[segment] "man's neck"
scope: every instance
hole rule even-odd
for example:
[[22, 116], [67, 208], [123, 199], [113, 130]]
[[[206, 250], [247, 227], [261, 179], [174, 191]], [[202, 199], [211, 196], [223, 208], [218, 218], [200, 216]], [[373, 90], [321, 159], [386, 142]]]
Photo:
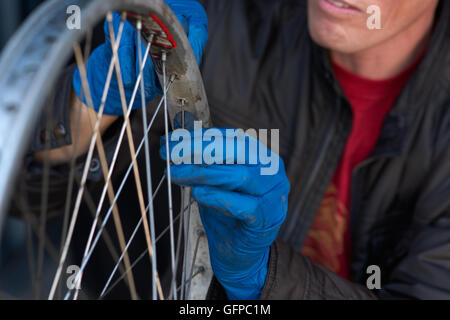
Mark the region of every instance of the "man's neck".
[[331, 52], [331, 59], [336, 63], [346, 69], [363, 77], [376, 80], [390, 78], [400, 73], [418, 58], [425, 48], [428, 43], [432, 30], [434, 18], [434, 11], [423, 15], [413, 24], [392, 38], [374, 47], [355, 53], [348, 54], [348, 53]]

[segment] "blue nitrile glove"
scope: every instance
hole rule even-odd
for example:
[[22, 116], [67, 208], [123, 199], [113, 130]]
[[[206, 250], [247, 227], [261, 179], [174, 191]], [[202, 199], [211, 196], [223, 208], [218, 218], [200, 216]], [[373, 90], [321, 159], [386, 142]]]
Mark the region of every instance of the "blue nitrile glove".
[[[187, 27], [189, 39], [198, 62], [200, 63], [205, 45], [208, 39], [207, 27], [208, 23], [206, 12], [196, 0], [168, 0], [167, 3], [172, 9], [182, 25]], [[108, 21], [104, 21], [105, 43], [94, 50], [87, 63], [87, 76], [94, 107], [97, 112], [101, 105], [101, 100], [112, 55], [112, 49]], [[138, 36], [134, 28], [129, 22], [125, 22], [118, 53], [127, 104], [128, 108], [139, 73]], [[105, 105], [104, 114], [123, 116], [123, 110], [121, 102], [116, 72], [114, 71]], [[144, 79], [146, 103], [150, 102], [156, 95], [162, 93], [161, 88], [150, 57], [146, 61], [144, 72]], [[83, 93], [81, 77], [78, 68], [74, 71], [73, 82], [73, 88], [77, 95], [86, 103], [86, 99]], [[116, 41], [121, 20], [120, 13], [113, 12], [113, 25]], [[132, 108], [137, 109], [141, 108], [140, 86]], [[141, 48], [143, 58], [146, 50], [146, 45], [142, 41]]]
[[[198, 203], [201, 217], [208, 239], [211, 264], [216, 277], [226, 290], [228, 297], [233, 300], [240, 299], [259, 299], [268, 270], [268, 262], [271, 244], [275, 241], [280, 227], [286, 217], [290, 185], [285, 173], [283, 161], [254, 138], [246, 136], [245, 140], [247, 147], [243, 148], [236, 143], [227, 146], [227, 142], [235, 141], [226, 134], [226, 129], [215, 129], [214, 139], [205, 139], [209, 141], [223, 141], [213, 153], [211, 150], [213, 142], [203, 142], [203, 147], [193, 146], [203, 140], [198, 130], [194, 138], [194, 132], [190, 132], [189, 138], [185, 136], [178, 143], [180, 130], [175, 131], [169, 135], [169, 152], [172, 163], [171, 170], [172, 181], [178, 185], [192, 187], [192, 196]], [[261, 152], [267, 152], [279, 166], [272, 172], [262, 170], [268, 167], [266, 159], [262, 159]], [[161, 142], [160, 156], [166, 160], [165, 136]], [[202, 164], [182, 164], [185, 163], [194, 163], [195, 157], [201, 160], [203, 154], [203, 163], [225, 163], [208, 165]], [[226, 164], [231, 162], [236, 163], [240, 153], [246, 164]], [[257, 147], [249, 151], [248, 145], [250, 141]], [[220, 132], [223, 138], [217, 137]]]
[[[87, 76], [94, 109], [99, 111], [110, 63], [113, 56], [108, 21], [106, 20], [104, 24], [105, 43], [95, 49], [88, 60], [87, 67]], [[119, 60], [127, 105], [130, 103], [133, 92], [139, 73], [139, 57], [137, 53], [138, 44], [137, 33], [132, 25], [126, 21], [123, 30], [118, 51]], [[105, 114], [118, 116], [123, 115], [123, 110], [120, 97], [120, 93], [116, 73], [114, 69], [104, 110]], [[153, 69], [152, 60], [148, 58], [145, 65], [144, 72], [144, 80], [146, 100], [147, 103], [153, 99], [158, 93], [162, 93], [157, 82], [157, 76]], [[81, 76], [78, 68], [74, 71], [73, 82], [73, 87], [78, 97], [83, 98], [83, 102], [86, 103], [86, 98], [83, 92]], [[113, 25], [116, 41], [121, 20], [121, 16], [118, 12], [113, 12]], [[140, 86], [133, 105], [133, 109], [141, 109]], [[142, 58], [145, 54], [146, 46], [142, 42]]]
[[172, 10], [180, 22], [182, 26], [187, 27], [187, 35], [198, 64], [201, 64], [202, 57], [208, 38], [208, 20], [207, 15], [202, 5], [196, 0], [165, 0], [165, 2]]

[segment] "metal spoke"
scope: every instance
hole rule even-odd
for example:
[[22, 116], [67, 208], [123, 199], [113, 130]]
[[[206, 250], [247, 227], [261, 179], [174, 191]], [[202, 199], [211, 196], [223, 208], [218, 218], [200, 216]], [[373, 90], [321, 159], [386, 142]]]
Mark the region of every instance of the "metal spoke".
[[[67, 235], [69, 223], [69, 216], [72, 203], [72, 194], [74, 186], [75, 176], [76, 155], [78, 148], [78, 139], [74, 139], [73, 146], [74, 146], [73, 153], [70, 163], [70, 170], [68, 182], [67, 186], [67, 190], [65, 204], [63, 220], [62, 231], [60, 242], [60, 248], [59, 257], [63, 256], [62, 255], [65, 240]], [[79, 108], [77, 114], [75, 132], [79, 131], [81, 120], [81, 108]], [[61, 284], [58, 287], [58, 296], [61, 297], [62, 293]], [[85, 55], [86, 60], [87, 55]]]
[[[71, 195], [75, 181], [79, 186], [80, 184], [79, 177], [75, 173], [75, 163], [77, 151], [77, 140], [74, 141], [74, 150], [71, 155], [70, 173], [69, 178], [68, 189], [65, 204], [61, 241], [60, 248], [60, 253], [56, 255], [55, 261], [58, 262], [60, 257], [67, 231], [71, 202]], [[104, 241], [112, 257], [113, 261], [117, 261], [119, 257], [114, 247], [113, 242], [107, 230], [103, 230], [102, 235]], [[93, 218], [96, 218], [96, 207], [88, 189], [84, 191], [83, 198], [87, 207]], [[26, 213], [24, 206], [28, 203], [23, 199], [22, 201], [16, 201], [19, 208], [23, 207], [22, 211]], [[102, 221], [101, 217], [98, 217], [98, 226], [102, 225]], [[122, 265], [118, 266], [123, 273], [124, 270]], [[62, 151], [69, 157], [68, 150]], [[36, 228], [35, 223], [32, 226], [34, 231]], [[59, 298], [62, 294], [59, 290]], [[46, 247], [49, 242], [46, 240]], [[51, 257], [55, 257], [54, 253]], [[126, 285], [129, 285], [128, 280]], [[61, 286], [58, 286], [60, 291]], [[75, 130], [76, 133], [79, 130]]]
[[[116, 250], [113, 242], [108, 230], [104, 229], [103, 228], [103, 232], [101, 234], [107, 248], [111, 255], [111, 257], [114, 262], [118, 261], [119, 257], [119, 255]], [[92, 197], [89, 192], [85, 192], [84, 195], [84, 200], [93, 218], [95, 218], [95, 206]], [[103, 226], [103, 221], [101, 217], [99, 217], [98, 222], [98, 227], [100, 228], [102, 224]], [[119, 265], [119, 269], [124, 271], [125, 270], [123, 264]], [[129, 287], [128, 279], [126, 279], [127, 280], [126, 282]]]
[[[141, 214], [143, 218], [144, 230], [151, 261], [152, 263], [153, 256], [152, 243], [151, 243], [149, 227], [146, 214], [141, 182], [140, 177], [139, 170], [137, 165], [135, 148], [134, 143], [132, 136], [132, 131], [130, 122], [129, 117], [127, 113], [127, 105], [125, 97], [125, 93], [123, 85], [120, 66], [118, 60], [118, 52], [113, 52], [114, 56], [116, 56], [114, 63], [118, 84], [123, 112], [126, 125], [128, 141], [131, 156], [134, 163], [133, 167], [136, 186]], [[115, 41], [114, 31], [112, 23], [112, 15], [109, 11], [107, 18], [109, 26], [110, 36], [112, 46], [114, 47]], [[164, 299], [162, 289], [159, 278], [158, 274], [156, 274], [156, 280], [160, 299]]]
[[[98, 131], [98, 118], [95, 127], [96, 132], [94, 135], [93, 140], [95, 138], [96, 143], [104, 178], [106, 180], [108, 197], [111, 203], [112, 203], [115, 197], [113, 187], [111, 182], [108, 178], [109, 172], [108, 166], [101, 136]], [[83, 88], [88, 99], [88, 105], [93, 109], [93, 104], [87, 79], [87, 76], [81, 56], [81, 52], [79, 46], [75, 45], [74, 49], [77, 62], [83, 81]], [[124, 250], [126, 244], [121, 221], [117, 205], [113, 205], [113, 219], [120, 246], [122, 251]], [[133, 300], [137, 300], [137, 294], [132, 274], [130, 273], [128, 277], [130, 293]], [[90, 246], [95, 229], [96, 224], [95, 222], [87, 243], [83, 259], [85, 259], [89, 251]], [[76, 287], [78, 288], [82, 277], [82, 272], [81, 269], [75, 278]], [[130, 265], [128, 254], [125, 254], [124, 261], [126, 268]], [[77, 299], [79, 290], [77, 288], [73, 299]], [[118, 56], [115, 61], [115, 65], [119, 65]], [[116, 48], [113, 44], [112, 48]], [[117, 52], [114, 53], [117, 57]]]
[[[84, 258], [85, 259], [88, 253], [90, 248], [97, 223], [105, 198], [112, 176], [118, 156], [120, 148], [122, 144], [124, 133], [125, 133], [126, 123], [124, 123], [120, 135], [119, 140], [116, 146], [111, 166], [106, 175], [106, 180], [97, 208], [96, 216], [92, 225], [87, 245], [86, 246]], [[139, 83], [143, 81], [144, 78], [143, 75], [144, 68], [141, 62], [139, 75], [135, 85], [131, 101], [127, 109], [127, 118], [130, 114], [134, 103]], [[145, 53], [144, 64], [147, 61], [152, 40], [150, 40]], [[115, 206], [115, 200], [112, 200], [112, 206]], [[143, 99], [145, 102], [145, 94]], [[143, 90], [140, 91], [144, 94]], [[139, 59], [142, 59], [141, 55]]]
[[[73, 212], [66, 239], [59, 264], [53, 282], [49, 295], [49, 300], [52, 300], [54, 296], [56, 288], [61, 276], [63, 266], [65, 262], [77, 219], [86, 183], [90, 165], [96, 143], [96, 136], [99, 131], [100, 120], [104, 110], [104, 103], [102, 103], [99, 110], [96, 124], [87, 155], [79, 189], [77, 195]], [[103, 96], [106, 102], [106, 97], [109, 90], [109, 86], [111, 81], [114, 67], [114, 62], [117, 55], [114, 55], [111, 60], [107, 78], [104, 89]], [[117, 51], [122, 34], [124, 23], [122, 22], [119, 28], [118, 39], [117, 45], [113, 47], [113, 52]]]
[[[5, 116], [1, 128], [13, 138], [9, 151], [6, 137], [0, 142], [0, 149], [9, 156], [0, 158], [3, 180], [0, 203], [4, 209], [0, 215], [22, 213], [25, 226], [31, 285], [30, 294], [38, 300], [49, 288], [48, 299], [66, 299], [89, 298], [92, 291], [91, 271], [103, 266], [106, 283], [102, 289], [100, 299], [121, 287], [119, 294], [129, 293], [132, 299], [139, 299], [133, 274], [143, 279], [147, 291], [145, 298], [156, 300], [202, 297], [211, 273], [205, 241], [195, 231], [202, 228], [197, 212], [193, 206], [189, 188], [174, 189], [172, 185], [172, 164], [169, 149], [169, 134], [181, 110], [183, 129], [186, 112], [210, 126], [210, 116], [205, 90], [186, 35], [178, 24], [172, 25], [177, 17], [162, 3], [144, 0], [130, 0], [112, 1], [78, 1], [86, 19], [84, 28], [76, 32], [58, 32], [66, 28], [66, 21], [58, 14], [66, 5], [56, 3], [41, 7], [11, 42], [0, 59], [3, 73], [14, 79], [18, 72], [24, 71], [20, 82], [7, 82], [0, 85], [8, 93], [4, 100]], [[69, 104], [59, 120], [51, 117], [52, 103], [60, 99], [55, 83], [70, 81], [65, 65], [74, 58], [81, 81], [81, 92], [64, 91], [61, 98]], [[106, 15], [104, 26], [108, 58], [99, 88], [89, 79], [93, 61], [89, 60], [97, 34]], [[162, 88], [162, 96], [156, 111], [147, 102], [149, 89], [148, 71], [149, 59], [153, 60], [155, 74]], [[132, 55], [134, 83], [125, 84], [122, 56], [126, 51]], [[155, 163], [157, 140], [153, 134], [166, 135], [166, 163]], [[132, 40], [130, 51], [122, 50], [128, 18], [136, 30]], [[106, 106], [112, 93], [117, 95], [116, 104], [122, 110], [119, 117], [109, 117]], [[67, 291], [65, 269], [80, 254], [82, 259], [74, 264], [79, 265]], [[43, 125], [46, 135], [41, 148], [35, 149], [39, 136], [33, 138], [31, 145], [25, 138]], [[25, 171], [25, 176], [14, 197], [7, 186], [16, 179], [19, 168]], [[141, 215], [125, 221], [125, 209], [138, 211]], [[56, 270], [49, 282], [45, 282], [49, 262]], [[166, 171], [156, 187], [155, 169]], [[128, 209], [125, 194], [130, 194], [134, 202]], [[9, 212], [5, 206], [19, 200], [24, 203], [12, 206]], [[135, 245], [142, 254], [135, 260]], [[167, 194], [159, 194], [167, 182]], [[90, 91], [101, 90], [93, 98]], [[98, 255], [110, 266], [105, 268]], [[113, 11], [120, 11], [113, 21]], [[19, 126], [13, 126], [17, 119], [21, 119]], [[63, 74], [56, 73], [61, 67], [65, 70]], [[53, 227], [59, 227], [58, 232], [52, 233]], [[162, 201], [162, 210], [155, 210]], [[182, 199], [175, 198], [180, 190]], [[72, 58], [68, 46], [73, 46]], [[57, 121], [69, 129], [68, 133]], [[154, 125], [158, 115], [161, 121]], [[178, 211], [178, 200], [182, 203]]]
[[[116, 264], [105, 285], [100, 296], [103, 296], [116, 272], [122, 258], [123, 258], [123, 253], [122, 255], [119, 259], [119, 260]], [[135, 229], [134, 230], [132, 235], [129, 240], [125, 249], [125, 250], [129, 250], [128, 249], [135, 237], [137, 233], [137, 232], [141, 226], [143, 221], [142, 217], [141, 217]], [[163, 176], [159, 184], [152, 197], [152, 201], [155, 198], [159, 191], [165, 179], [165, 176]], [[151, 204], [149, 204], [146, 209], [147, 213], [151, 208]], [[156, 241], [152, 241], [153, 245], [155, 245]]]
[[[152, 173], [150, 161], [150, 145], [148, 137], [148, 133], [144, 135], [145, 147], [145, 164], [147, 176], [147, 196], [149, 203], [150, 210], [149, 214], [150, 226], [150, 236], [153, 248], [152, 279], [155, 279], [157, 273], [156, 266], [158, 265], [157, 258], [155, 242], [155, 222], [153, 206], [153, 199], [152, 192], [153, 188], [152, 183]], [[144, 77], [141, 77], [141, 95], [142, 115], [142, 119], [144, 126], [144, 132], [147, 132], [147, 113], [145, 99], [145, 90]], [[137, 24], [138, 36], [139, 67], [143, 70], [146, 62], [142, 62], [141, 39], [142, 26], [142, 22], [140, 19]], [[152, 280], [152, 296], [153, 300], [157, 300], [157, 293], [156, 282]], [[153, 38], [153, 33], [152, 37], [149, 42], [149, 46], [151, 45]]]
[[[172, 277], [171, 286], [174, 293], [174, 299], [177, 299], [176, 287], [175, 258], [175, 249], [173, 223], [173, 203], [172, 199], [171, 178], [171, 169], [169, 149], [169, 120], [167, 98], [167, 94], [168, 93], [164, 92], [164, 114], [165, 124], [166, 146], [166, 160], [168, 196], [169, 206], [169, 212], [170, 234], [170, 246]], [[166, 52], [162, 52], [163, 82], [166, 83], [166, 61], [167, 57]]]
[[191, 281], [193, 278], [193, 272], [197, 255], [200, 242], [201, 238], [205, 236], [205, 232], [202, 230], [197, 230], [197, 239], [195, 247], [194, 252], [192, 259], [191, 270], [190, 268], [191, 273], [189, 279], [190, 279], [188, 283], [187, 284], [187, 292], [189, 292], [191, 283]]
[[[103, 204], [107, 190], [107, 184], [111, 180], [114, 169], [117, 162], [118, 157], [119, 153], [123, 140], [126, 128], [126, 124], [124, 121], [119, 137], [118, 142], [115, 149], [110, 168], [107, 179], [107, 182], [104, 186], [99, 202], [94, 222], [91, 231], [90, 239], [87, 248], [86, 253], [88, 252], [92, 241], [93, 232], [95, 231], [95, 227], [99, 218], [99, 214], [103, 205]], [[144, 59], [144, 65], [141, 65], [139, 75], [136, 82], [131, 100], [127, 109], [127, 114], [129, 118], [131, 112], [141, 80], [143, 77], [144, 66], [148, 58], [151, 44], [151, 40], [147, 47]], [[122, 185], [114, 198], [111, 205], [111, 209], [115, 205], [121, 190], [122, 190]], [[123, 182], [128, 178], [128, 173], [122, 181]], [[156, 113], [152, 120], [150, 127], [154, 120], [157, 112]], [[87, 253], [84, 257], [86, 258]], [[149, 131], [148, 129], [144, 131]], [[137, 153], [138, 154], [140, 147]]]
[[31, 281], [32, 287], [35, 292], [36, 288], [36, 281], [34, 271], [35, 270], [34, 263], [34, 252], [32, 234], [31, 228], [32, 229], [31, 223], [26, 217], [24, 212], [22, 210], [23, 217], [24, 217], [26, 232], [26, 238], [27, 254], [29, 266], [29, 270]]
[[[54, 261], [58, 261], [58, 252], [52, 243], [51, 243], [49, 237], [48, 239], [47, 233], [41, 234], [41, 231], [39, 227], [39, 223], [35, 221], [30, 213], [28, 213], [24, 211], [24, 214], [28, 220], [31, 226], [31, 230], [35, 233], [39, 240], [44, 243], [44, 248], [45, 250]], [[20, 210], [25, 210], [23, 206]], [[43, 239], [39, 238], [43, 237]]]
[[[126, 180], [131, 172], [131, 171], [134, 166], [135, 161], [143, 146], [145, 142], [143, 138], [138, 149], [135, 156], [133, 156], [133, 160], [130, 165], [126, 174], [116, 194], [116, 196], [112, 203], [109, 211], [105, 218], [96, 238], [100, 235], [101, 232], [104, 228], [107, 222], [113, 207], [111, 206], [115, 205], [121, 192], [123, 189]], [[156, 118], [157, 114], [163, 103], [164, 99], [161, 99], [157, 108], [151, 120], [147, 130], [146, 134], [148, 134], [152, 126], [152, 125]], [[167, 85], [163, 92], [167, 93], [170, 88], [176, 77], [171, 76]], [[90, 255], [95, 247], [95, 246], [99, 239], [95, 239], [93, 243], [91, 251], [87, 256], [87, 261]], [[124, 123], [123, 128], [124, 129], [126, 128], [126, 123]], [[116, 147], [116, 154], [120, 150]], [[129, 107], [128, 117], [131, 110]], [[133, 96], [137, 95], [136, 94], [136, 87], [135, 92]], [[113, 165], [115, 162], [113, 159]], [[123, 129], [122, 132], [125, 132]], [[120, 36], [120, 31], [119, 34]]]
[[[150, 157], [150, 150], [148, 134], [146, 134], [147, 130], [147, 114], [145, 96], [145, 88], [144, 77], [141, 77], [140, 85], [141, 95], [142, 115], [144, 131], [146, 169], [147, 187], [149, 206], [150, 234], [152, 246], [153, 255], [152, 264], [152, 279], [155, 279], [157, 275], [157, 255], [155, 243], [155, 229], [154, 212], [153, 201], [154, 197], [152, 194], [153, 187], [152, 186], [152, 181]], [[139, 65], [141, 70], [143, 70], [145, 66], [145, 62], [142, 61], [141, 40], [142, 22], [143, 21], [139, 20], [137, 25], [138, 35], [138, 47]], [[156, 282], [152, 280], [152, 296], [153, 300], [157, 300], [157, 291]], [[153, 39], [153, 33], [149, 42], [150, 47]]]
[[[120, 95], [125, 118], [124, 125], [126, 128], [130, 150], [132, 157], [132, 162], [130, 168], [134, 169], [134, 174], [138, 193], [140, 208], [141, 206], [141, 213], [144, 218], [143, 220], [144, 224], [144, 230], [146, 231], [146, 235], [147, 243], [149, 248], [149, 252], [152, 253], [151, 246], [151, 241], [148, 234], [148, 224], [146, 220], [145, 213], [145, 207], [142, 213], [143, 200], [142, 191], [139, 174], [136, 161], [137, 156], [134, 150], [134, 143], [132, 139], [131, 127], [129, 119], [129, 110], [126, 109], [126, 103], [124, 95], [123, 82], [122, 84], [121, 77], [120, 66], [118, 65], [118, 61], [117, 52], [114, 50], [113, 55], [115, 59], [113, 59], [117, 77], [118, 78]], [[110, 13], [109, 13], [107, 18], [109, 23], [110, 31], [110, 35], [112, 47], [115, 47], [114, 31], [112, 27], [112, 17]], [[160, 295], [160, 298], [162, 298], [162, 289], [159, 282], [159, 277], [157, 276], [158, 291]], [[85, 262], [89, 259], [89, 257], [92, 252], [92, 250], [86, 256]], [[85, 268], [85, 263], [83, 263], [80, 269], [80, 273]], [[107, 215], [105, 219], [104, 224], [107, 222], [111, 209]], [[116, 205], [117, 197], [112, 201], [112, 205]], [[122, 183], [119, 189], [121, 190], [124, 184], [126, 177]], [[136, 87], [133, 96], [133, 100], [136, 93]], [[98, 238], [98, 234], [95, 241], [94, 239], [94, 243], [96, 243]], [[168, 90], [163, 90], [166, 92]], [[173, 82], [173, 79], [170, 81]], [[152, 123], [154, 119], [153, 117]], [[104, 226], [103, 224], [102, 230]], [[95, 247], [94, 245], [92, 249]]]
[[[182, 301], [185, 297], [185, 281], [186, 277], [187, 259], [186, 260], [189, 243], [189, 229], [190, 225], [191, 207], [192, 201], [190, 188], [185, 188], [185, 192], [188, 196], [188, 210], [183, 213], [184, 215], [183, 220], [184, 218], [184, 238], [185, 240], [183, 258], [182, 277], [181, 292], [181, 299]], [[184, 207], [184, 202], [183, 205]]]
[[[97, 131], [94, 136], [100, 160], [102, 171], [107, 184], [108, 197], [111, 203], [115, 197], [113, 187], [111, 181], [108, 181], [108, 173], [109, 171], [105, 153], [101, 136], [98, 131], [98, 127], [96, 123], [95, 127]], [[83, 85], [87, 98], [89, 107], [93, 108], [93, 104], [87, 79], [87, 76], [81, 56], [81, 52], [79, 45], [75, 45], [74, 50], [79, 70], [83, 80]], [[125, 246], [125, 238], [119, 213], [118, 207], [114, 205], [113, 208], [113, 219], [120, 246], [123, 250]], [[132, 274], [130, 273], [128, 278], [130, 285], [130, 292], [133, 300], [138, 299]], [[84, 255], [84, 260], [88, 252], [94, 231], [94, 230], [90, 234]], [[82, 277], [82, 272], [79, 272], [76, 277], [75, 283], [78, 289]], [[126, 253], [124, 260], [125, 265], [128, 266], [130, 262], [127, 254]], [[77, 289], [74, 295], [74, 300], [77, 299], [79, 290]], [[96, 222], [92, 227], [95, 229]], [[88, 121], [91, 121], [90, 117]]]
[[[179, 260], [181, 251], [181, 241], [183, 233], [182, 231], [184, 226], [185, 221], [185, 217], [184, 212], [180, 211], [181, 216], [180, 220], [178, 233], [177, 248], [175, 264], [175, 275], [178, 271]], [[185, 187], [181, 187], [181, 210], [183, 210], [185, 201], [186, 189]], [[180, 289], [182, 289], [180, 296], [180, 300], [183, 300], [184, 294], [183, 289], [184, 291], [184, 273], [182, 272], [181, 284]], [[184, 233], [184, 247], [183, 253], [184, 255], [187, 248], [188, 237]], [[182, 109], [182, 124], [181, 126], [184, 130], [185, 126], [185, 113]], [[182, 271], [185, 265], [185, 259], [183, 259]], [[190, 194], [189, 197], [190, 199]], [[190, 206], [189, 209], [190, 211]], [[172, 290], [173, 286], [171, 289]]]
[[[120, 132], [119, 137], [114, 153], [111, 163], [110, 168], [107, 179], [108, 182], [112, 178], [112, 174], [116, 165], [119, 153], [123, 140], [126, 129], [126, 124], [125, 121]], [[139, 86], [140, 80], [143, 76], [144, 67], [141, 67], [137, 80], [134, 87], [133, 94], [127, 109], [127, 117], [129, 117], [131, 113]], [[107, 190], [107, 183], [105, 183], [99, 202], [98, 208], [103, 207], [103, 204]], [[146, 52], [144, 58], [144, 65], [147, 60], [149, 55], [150, 50], [151, 42], [147, 46]], [[104, 96], [106, 102], [106, 95], [105, 97]]]
[[[98, 231], [96, 236], [92, 244], [91, 249], [86, 259], [86, 264], [89, 260], [91, 255], [94, 250], [103, 231], [109, 219], [112, 212], [112, 205], [108, 211], [101, 226]], [[126, 181], [131, 173], [134, 164], [133, 160], [128, 168], [128, 169], [117, 191], [116, 196], [113, 202], [115, 204], [124, 188]], [[153, 117], [148, 128], [147, 135], [149, 132], [152, 124], [155, 119], [157, 114], [163, 103], [163, 99], [162, 98]], [[144, 140], [143, 138], [138, 148], [134, 157], [136, 159], [142, 149], [144, 145]], [[165, 90], [167, 92], [170, 88], [174, 80], [172, 76]], [[85, 269], [83, 264], [80, 269], [81, 271]], [[156, 243], [157, 241], [159, 239], [156, 239]]]
[[[68, 180], [66, 197], [62, 230], [61, 238], [60, 243], [60, 250], [59, 257], [61, 257], [65, 239], [68, 231], [69, 218], [70, 210], [72, 203], [72, 194], [74, 185], [75, 177], [75, 172], [76, 158], [78, 147], [78, 139], [74, 139], [73, 146], [73, 152], [71, 157], [69, 178]], [[92, 38], [93, 34], [91, 28], [88, 28], [86, 38], [85, 50], [84, 55], [84, 60], [87, 61], [89, 57], [91, 52]], [[75, 132], [79, 132], [81, 123], [81, 108], [78, 108], [76, 121]], [[59, 298], [62, 294], [62, 289], [60, 285], [58, 288]], [[83, 96], [84, 92], [82, 90], [81, 95]]]
[[[126, 127], [126, 123], [124, 123], [121, 130], [119, 137], [118, 142], [116, 146], [111, 164], [107, 179], [107, 181], [110, 181], [118, 158], [120, 148], [122, 144], [125, 132]], [[107, 183], [105, 183], [97, 208], [97, 211], [95, 216], [95, 220], [93, 224], [92, 231], [94, 231], [97, 224], [96, 222], [99, 218], [99, 214], [103, 204], [107, 190]], [[140, 73], [136, 82], [133, 94], [127, 112], [129, 117], [134, 103], [140, 79], [143, 77], [143, 66], [140, 70]], [[114, 199], [111, 205], [111, 210], [115, 204], [116, 205], [117, 200], [121, 190], [123, 186], [121, 186]], [[144, 59], [144, 64], [148, 57], [151, 43], [149, 43], [146, 52]], [[125, 178], [122, 182], [123, 182], [127, 179]], [[101, 230], [105, 230], [102, 227]], [[99, 223], [102, 225], [104, 223]]]
[[[45, 250], [54, 261], [58, 262], [58, 254], [56, 248], [52, 244], [46, 233], [42, 234], [40, 229], [39, 222], [33, 215], [28, 207], [28, 203], [25, 199], [22, 193], [18, 193], [15, 199], [15, 203], [20, 212], [25, 224], [26, 232], [26, 239], [27, 253], [29, 265], [31, 282], [35, 294], [38, 292], [37, 287], [37, 281], [36, 276], [34, 272], [35, 268], [33, 238], [33, 232], [37, 237], [40, 243], [44, 243]], [[25, 188], [22, 185], [21, 189]], [[45, 239], [41, 239], [42, 236]]]
[[177, 289], [177, 291], [183, 292], [182, 291], [185, 284], [190, 284], [193, 279], [200, 274], [204, 272], [204, 268], [203, 266], [199, 266], [197, 269], [197, 271], [192, 274], [192, 278], [191, 276], [188, 280], [185, 280]]
[[[40, 217], [39, 226], [39, 233], [38, 256], [36, 276], [35, 297], [36, 301], [40, 299], [40, 284], [42, 277], [42, 271], [44, 260], [45, 237], [47, 217], [48, 199], [49, 176], [50, 164], [50, 160], [47, 154], [44, 159], [42, 182], [42, 187], [43, 191], [41, 195]], [[48, 130], [45, 130], [45, 150], [50, 150], [50, 139]], [[46, 107], [46, 113], [47, 123], [51, 123], [51, 111], [49, 107]]]
[[[131, 266], [131, 270], [126, 270], [110, 287], [103, 295], [103, 297], [113, 290], [115, 286], [117, 286], [120, 281], [126, 277], [126, 273], [127, 273], [133, 269], [148, 253], [148, 251], [146, 248], [139, 256]], [[170, 226], [167, 226], [160, 234], [155, 240], [155, 244], [157, 244], [160, 239], [169, 232]], [[181, 215], [180, 213], [176, 218], [175, 216], [174, 222], [176, 222], [180, 219]], [[193, 201], [186, 207], [185, 207], [184, 211], [189, 210], [190, 207]]]
[[[184, 219], [184, 216], [180, 210], [180, 220], [178, 228], [178, 233], [175, 260], [175, 274], [177, 274], [178, 265], [180, 256], [181, 248], [182, 231]], [[184, 191], [182, 187], [181, 194], [181, 210], [183, 209], [184, 199]], [[168, 297], [172, 297], [173, 293], [172, 289], [174, 288], [172, 286]]]

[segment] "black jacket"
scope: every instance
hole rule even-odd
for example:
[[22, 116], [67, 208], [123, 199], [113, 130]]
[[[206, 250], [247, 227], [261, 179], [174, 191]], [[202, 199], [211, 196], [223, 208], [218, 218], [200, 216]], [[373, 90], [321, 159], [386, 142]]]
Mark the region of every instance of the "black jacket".
[[[200, 0], [206, 7], [210, 23], [210, 39], [205, 53], [202, 70], [214, 125], [220, 127], [280, 129], [280, 153], [285, 162], [291, 186], [288, 216], [278, 240], [272, 245], [269, 270], [262, 294], [262, 299], [347, 299], [450, 298], [450, 1], [441, 1], [433, 37], [425, 58], [418, 67], [385, 121], [376, 148], [372, 155], [354, 170], [352, 179], [351, 210], [351, 281], [346, 280], [318, 265], [299, 253], [321, 201], [339, 162], [352, 124], [351, 108], [334, 75], [325, 50], [313, 43], [307, 31], [306, 0]], [[68, 125], [67, 105], [70, 98], [66, 90], [56, 90], [61, 93], [54, 100], [56, 123]], [[372, 264], [381, 268], [382, 290], [369, 291], [366, 287], [367, 268]], [[209, 298], [225, 298], [223, 289], [215, 279], [210, 287]], [[39, 151], [44, 146], [37, 133], [30, 149]], [[70, 73], [64, 83], [71, 88]], [[53, 146], [57, 137], [51, 136]]]
[[[351, 211], [351, 281], [346, 280], [318, 265], [299, 253], [324, 194], [332, 178], [342, 154], [351, 128], [352, 116], [349, 104], [332, 72], [325, 50], [314, 44], [307, 33], [306, 1], [290, 0], [201, 0], [206, 7], [210, 23], [210, 37], [205, 56], [202, 71], [215, 126], [280, 129], [280, 153], [286, 164], [291, 186], [288, 217], [276, 242], [272, 245], [269, 270], [262, 296], [263, 299], [364, 299], [383, 298], [450, 299], [450, 1], [441, 1], [433, 36], [426, 56], [411, 78], [386, 119], [375, 150], [372, 155], [354, 170], [352, 178]], [[382, 290], [369, 291], [366, 287], [367, 268], [372, 264], [381, 268]], [[213, 281], [210, 291], [210, 298], [224, 298], [223, 291], [217, 281]]]

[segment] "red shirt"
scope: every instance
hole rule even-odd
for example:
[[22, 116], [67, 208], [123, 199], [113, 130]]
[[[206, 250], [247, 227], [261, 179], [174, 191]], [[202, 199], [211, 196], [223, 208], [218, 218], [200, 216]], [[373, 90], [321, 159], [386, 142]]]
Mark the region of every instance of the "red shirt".
[[352, 129], [343, 154], [334, 176], [319, 208], [302, 250], [302, 253], [313, 261], [326, 267], [344, 278], [349, 278], [350, 249], [350, 209], [351, 175], [356, 166], [370, 156], [376, 145], [385, 118], [391, 109], [406, 83], [424, 55], [399, 75], [385, 80], [371, 80], [352, 73], [333, 63], [334, 72], [350, 104], [353, 114], [353, 122]]

